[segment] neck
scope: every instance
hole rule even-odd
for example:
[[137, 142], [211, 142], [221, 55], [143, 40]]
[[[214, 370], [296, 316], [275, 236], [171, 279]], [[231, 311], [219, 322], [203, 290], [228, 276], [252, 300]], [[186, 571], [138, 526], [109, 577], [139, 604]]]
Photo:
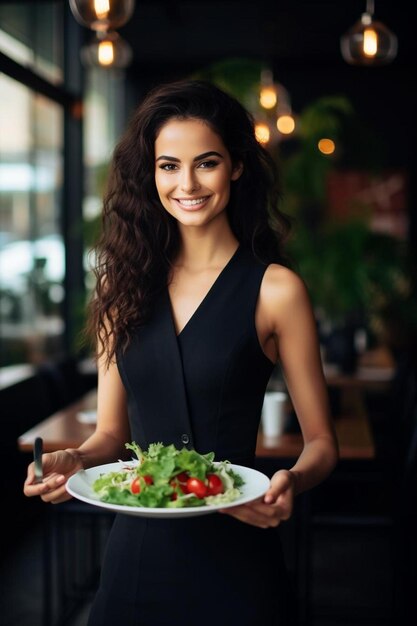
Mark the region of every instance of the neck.
[[180, 227], [181, 243], [180, 250], [174, 265], [178, 265], [193, 269], [201, 269], [212, 266], [221, 265], [230, 258], [236, 249], [239, 243], [228, 224], [208, 226], [204, 228]]

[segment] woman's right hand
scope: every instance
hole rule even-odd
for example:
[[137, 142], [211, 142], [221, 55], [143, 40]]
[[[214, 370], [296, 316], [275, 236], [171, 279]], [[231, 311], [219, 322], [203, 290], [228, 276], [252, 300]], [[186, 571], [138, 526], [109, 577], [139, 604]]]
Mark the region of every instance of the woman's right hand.
[[51, 453], [46, 453], [42, 455], [42, 459], [43, 473], [44, 477], [42, 483], [35, 483], [34, 463], [32, 462], [28, 467], [28, 471], [23, 490], [25, 495], [29, 497], [40, 496], [43, 501], [56, 504], [72, 498], [65, 489], [65, 484], [69, 477], [81, 469], [83, 469], [81, 459], [76, 450], [61, 450]]

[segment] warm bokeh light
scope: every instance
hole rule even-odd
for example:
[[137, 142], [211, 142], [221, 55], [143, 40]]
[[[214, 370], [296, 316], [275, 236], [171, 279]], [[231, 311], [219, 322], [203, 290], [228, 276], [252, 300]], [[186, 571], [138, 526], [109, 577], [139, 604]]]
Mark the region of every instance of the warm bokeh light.
[[278, 131], [283, 134], [290, 134], [294, 131], [295, 127], [295, 122], [294, 118], [289, 114], [279, 116], [276, 123]]
[[100, 64], [104, 66], [108, 66], [112, 64], [114, 60], [114, 55], [113, 42], [106, 40], [99, 42], [98, 51], [98, 60]]
[[264, 144], [268, 143], [268, 142], [270, 138], [270, 131], [268, 125], [264, 123], [256, 123], [255, 128], [255, 134], [256, 138], [259, 143]]
[[328, 138], [323, 138], [319, 140], [318, 144], [318, 148], [322, 154], [329, 155], [334, 153], [335, 149], [335, 145], [334, 141]]
[[275, 88], [271, 86], [266, 86], [261, 89], [259, 98], [261, 106], [266, 109], [272, 109], [276, 105], [277, 101], [277, 96]]
[[363, 51], [366, 56], [371, 57], [375, 56], [378, 50], [378, 37], [376, 31], [372, 28], [365, 28], [363, 35]]
[[110, 10], [110, 5], [109, 0], [94, 0], [94, 9], [98, 18], [102, 19], [106, 18]]

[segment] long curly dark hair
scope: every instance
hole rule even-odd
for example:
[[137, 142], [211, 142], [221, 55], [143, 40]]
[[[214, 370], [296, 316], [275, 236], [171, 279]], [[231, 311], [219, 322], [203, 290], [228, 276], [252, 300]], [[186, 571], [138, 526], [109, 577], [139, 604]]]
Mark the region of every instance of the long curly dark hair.
[[250, 247], [257, 258], [266, 263], [285, 261], [282, 246], [290, 227], [289, 219], [279, 209], [279, 188], [277, 171], [274, 160], [255, 138], [253, 116], [234, 98], [207, 81], [183, 80], [156, 87], [144, 99], [134, 114], [123, 136], [114, 151], [107, 189], [104, 199], [101, 236], [94, 249], [96, 261], [95, 265], [96, 289], [90, 304], [88, 331], [99, 340], [97, 358], [106, 353], [108, 365], [119, 349], [124, 350], [130, 342], [132, 330], [148, 320], [158, 293], [166, 286], [169, 270], [179, 252], [180, 236], [176, 220], [162, 206], [156, 188], [154, 176], [154, 144], [161, 127], [171, 119], [199, 119], [208, 124], [221, 138], [230, 155], [233, 164], [241, 162], [244, 168], [241, 176], [231, 184], [230, 198], [226, 210], [232, 231], [239, 242]]

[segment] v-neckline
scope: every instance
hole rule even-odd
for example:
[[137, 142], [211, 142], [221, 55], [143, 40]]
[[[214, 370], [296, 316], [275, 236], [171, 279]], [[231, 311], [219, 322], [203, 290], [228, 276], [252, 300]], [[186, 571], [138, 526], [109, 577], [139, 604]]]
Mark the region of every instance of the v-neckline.
[[174, 310], [169, 292], [168, 284], [166, 287], [166, 293], [168, 301], [170, 317], [171, 317], [172, 325], [177, 339], [179, 339], [197, 316], [215, 289], [221, 279], [225, 274], [240, 250], [241, 250], [242, 245], [240, 242], [235, 251], [219, 273], [202, 299], [194, 310], [194, 311], [180, 331], [178, 333], [175, 324]]

